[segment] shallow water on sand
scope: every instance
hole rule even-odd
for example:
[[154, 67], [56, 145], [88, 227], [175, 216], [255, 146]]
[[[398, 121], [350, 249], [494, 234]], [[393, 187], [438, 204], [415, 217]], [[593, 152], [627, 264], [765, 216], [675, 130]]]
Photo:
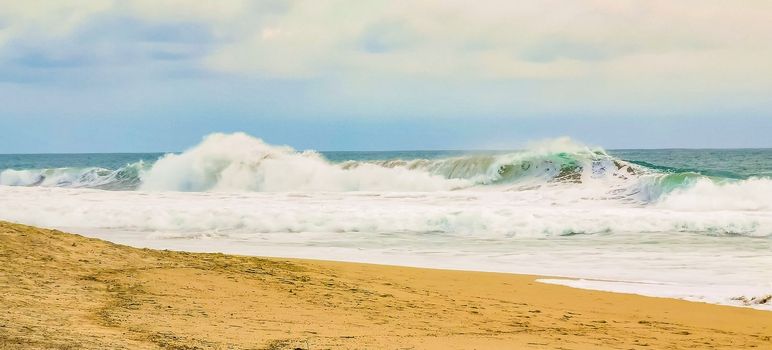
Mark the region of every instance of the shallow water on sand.
[[753, 303], [772, 293], [772, 150], [645, 150], [603, 151], [563, 139], [542, 143], [521, 151], [297, 152], [285, 147], [273, 146], [243, 134], [216, 134], [188, 151], [176, 154], [0, 155], [0, 219], [57, 228], [142, 247], [335, 260], [574, 277], [582, 280], [547, 280], [573, 286], [771, 309], [772, 305]]

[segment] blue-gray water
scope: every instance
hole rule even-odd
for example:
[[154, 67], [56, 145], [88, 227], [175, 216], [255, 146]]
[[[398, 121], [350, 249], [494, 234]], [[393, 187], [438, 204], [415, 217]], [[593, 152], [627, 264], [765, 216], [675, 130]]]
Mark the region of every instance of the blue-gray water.
[[[656, 166], [668, 171], [691, 171], [709, 175], [723, 176], [735, 178], [747, 178], [753, 176], [772, 176], [772, 149], [642, 149], [640, 150], [609, 150], [608, 153], [621, 159], [645, 165]], [[0, 154], [0, 170], [11, 169], [19, 170], [57, 168], [78, 168], [97, 167], [115, 170], [130, 164], [141, 161], [150, 164], [166, 153], [99, 153], [77, 154]], [[429, 151], [323, 151], [319, 153], [332, 162], [388, 160], [393, 159], [434, 159], [481, 154], [501, 154], [514, 151], [466, 151], [456, 150], [442, 151], [433, 150]]]
[[[341, 260], [590, 278], [578, 284], [585, 287], [740, 305], [742, 300], [764, 300], [772, 291], [772, 149], [700, 150], [603, 150], [559, 139], [512, 151], [297, 152], [239, 133], [211, 135], [185, 152], [170, 154], [86, 154], [0, 155], [0, 219], [63, 229], [141, 247]], [[749, 302], [750, 306], [772, 309], [772, 305]]]

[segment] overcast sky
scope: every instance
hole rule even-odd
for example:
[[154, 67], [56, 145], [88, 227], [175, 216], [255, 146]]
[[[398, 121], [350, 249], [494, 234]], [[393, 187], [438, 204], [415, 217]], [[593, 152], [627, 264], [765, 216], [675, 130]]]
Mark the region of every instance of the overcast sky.
[[142, 0], [0, 1], [0, 153], [55, 152], [174, 151], [192, 146], [204, 135], [217, 131], [244, 131], [273, 143], [288, 144], [300, 149], [343, 150], [514, 148], [533, 140], [562, 136], [609, 148], [706, 147], [772, 147], [772, 5], [771, 1], [653, 0], [520, 1], [400, 0], [174, 1]]

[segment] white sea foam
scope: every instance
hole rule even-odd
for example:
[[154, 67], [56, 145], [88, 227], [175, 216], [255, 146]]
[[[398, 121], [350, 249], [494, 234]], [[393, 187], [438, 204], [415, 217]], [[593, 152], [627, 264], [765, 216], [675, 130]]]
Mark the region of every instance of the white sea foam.
[[586, 198], [561, 186], [550, 189], [515, 191], [365, 192], [155, 192], [0, 186], [0, 219], [48, 227], [66, 228], [133, 245], [162, 248], [361, 261], [392, 264], [528, 273], [622, 281], [652, 280], [656, 288], [646, 285], [640, 292], [671, 297], [688, 288], [688, 298], [730, 303], [732, 297], [760, 295], [766, 291], [772, 293], [772, 253], [772, 216], [769, 211], [685, 211]]
[[752, 178], [747, 180], [724, 183], [718, 183], [705, 179], [701, 179], [689, 187], [677, 189], [662, 198], [657, 205], [659, 207], [687, 211], [712, 211], [731, 210], [754, 211], [772, 211], [772, 180], [768, 179]]
[[[47, 227], [64, 228], [135, 246], [273, 256], [301, 257], [474, 270], [529, 273], [585, 279], [556, 282], [575, 286], [741, 305], [741, 300], [772, 293], [772, 179], [717, 180], [694, 173], [661, 173], [608, 156], [605, 152], [564, 139], [534, 145], [520, 152], [430, 159], [330, 162], [315, 152], [297, 152], [287, 147], [273, 146], [244, 134], [215, 134], [183, 153], [166, 155], [151, 166], [135, 164], [117, 170], [89, 169], [6, 170], [0, 173], [0, 219]], [[107, 191], [84, 188], [103, 186], [136, 191]], [[767, 304], [750, 306], [772, 309]]]
[[756, 237], [772, 236], [772, 215], [767, 211], [678, 211], [629, 205], [583, 197], [581, 193], [563, 189], [519, 191], [384, 192], [244, 193], [123, 192], [50, 188], [1, 187], [2, 218], [46, 226], [112, 227], [130, 230], [170, 232], [177, 236], [204, 231], [262, 233], [322, 232], [327, 233], [354, 232], [388, 233], [392, 232], [433, 233], [502, 239], [510, 237], [543, 237], [580, 234], [639, 234], [685, 232], [703, 235], [729, 234]]
[[13, 186], [27, 186], [32, 185], [38, 183], [42, 180], [41, 176], [38, 171], [6, 169], [0, 172], [0, 185]]
[[6, 169], [0, 172], [0, 185], [11, 186], [69, 187], [74, 188], [134, 189], [139, 182], [138, 174], [144, 165], [144, 162], [138, 162], [116, 170], [105, 169], [97, 167], [77, 168], [28, 169], [19, 170], [13, 169]]
[[331, 163], [315, 151], [298, 152], [288, 147], [270, 145], [261, 140], [242, 133], [209, 135], [198, 145], [180, 154], [168, 154], [157, 161], [149, 170], [140, 172], [142, 190], [164, 191], [220, 191], [280, 192], [287, 191], [320, 192], [370, 191], [445, 191], [486, 185], [523, 187], [551, 182], [598, 183], [608, 186], [621, 186], [624, 181], [643, 171], [633, 165], [615, 159], [599, 149], [592, 149], [565, 138], [538, 143], [523, 151], [501, 154], [470, 155], [440, 159], [397, 159], [374, 161], [349, 161], [341, 163]]
[[422, 171], [416, 171], [400, 168], [387, 168], [372, 164], [364, 164], [352, 169], [344, 169], [327, 161], [314, 151], [297, 152], [288, 147], [274, 146], [242, 133], [230, 134], [213, 134], [205, 138], [201, 144], [181, 154], [169, 154], [158, 160], [149, 171], [142, 174], [142, 189], [150, 190], [201, 191], [261, 191], [265, 192], [304, 191], [417, 190], [431, 191], [452, 189], [472, 185], [469, 181], [458, 179], [448, 179]]

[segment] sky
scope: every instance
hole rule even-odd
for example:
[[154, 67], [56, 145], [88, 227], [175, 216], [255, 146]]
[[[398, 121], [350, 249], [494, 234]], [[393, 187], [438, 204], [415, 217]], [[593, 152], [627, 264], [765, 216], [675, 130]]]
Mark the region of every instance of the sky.
[[147, 0], [0, 0], [0, 153], [113, 152], [173, 151], [187, 149], [208, 133], [243, 131], [272, 143], [321, 150], [510, 149], [536, 140], [564, 136], [608, 148], [697, 148], [772, 147], [772, 2], [765, 0], [728, 1], [700, 0], [533, 0], [529, 1], [393, 0], [221, 0], [217, 1]]

